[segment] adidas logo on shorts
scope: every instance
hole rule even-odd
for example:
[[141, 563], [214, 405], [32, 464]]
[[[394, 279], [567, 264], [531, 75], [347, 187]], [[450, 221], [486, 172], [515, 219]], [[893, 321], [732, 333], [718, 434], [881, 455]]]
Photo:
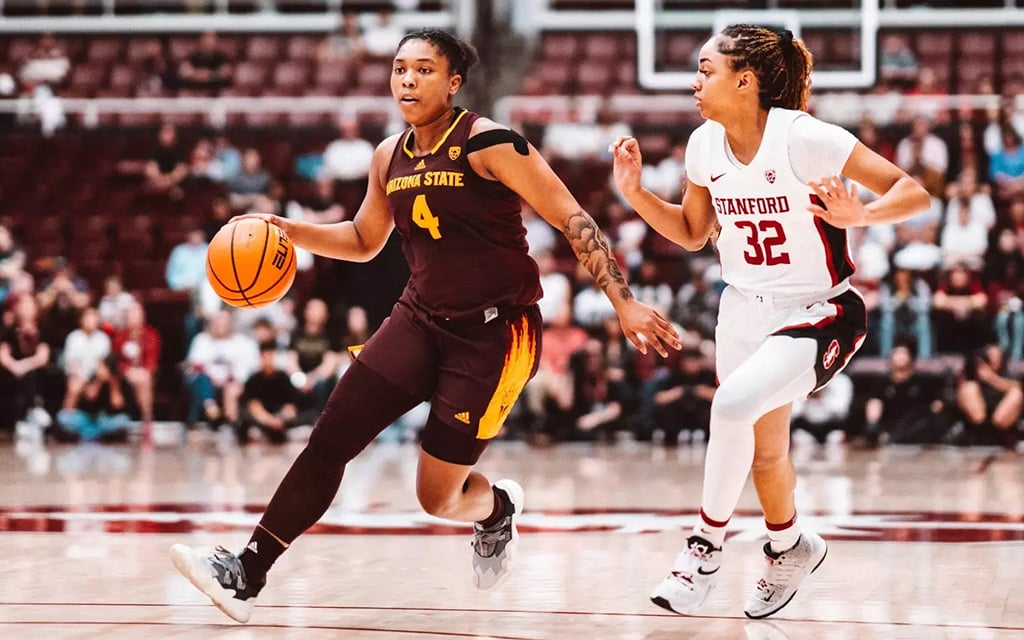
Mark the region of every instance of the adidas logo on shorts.
[[471, 421], [469, 412], [459, 412], [454, 415], [455, 419], [463, 423], [468, 425]]

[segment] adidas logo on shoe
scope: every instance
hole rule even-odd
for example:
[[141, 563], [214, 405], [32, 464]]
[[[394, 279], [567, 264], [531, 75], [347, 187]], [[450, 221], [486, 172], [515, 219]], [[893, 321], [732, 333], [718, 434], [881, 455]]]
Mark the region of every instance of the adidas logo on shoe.
[[246, 547], [246, 549], [250, 550], [253, 554], [258, 554], [258, 548], [257, 541], [253, 540]]

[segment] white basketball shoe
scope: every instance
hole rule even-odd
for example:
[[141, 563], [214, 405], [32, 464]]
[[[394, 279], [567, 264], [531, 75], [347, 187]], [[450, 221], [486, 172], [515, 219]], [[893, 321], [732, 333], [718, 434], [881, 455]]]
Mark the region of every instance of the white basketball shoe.
[[515, 519], [522, 513], [525, 500], [525, 495], [521, 486], [513, 480], [503, 479], [493, 485], [495, 490], [501, 491], [507, 498], [513, 510], [492, 527], [484, 528], [478, 522], [474, 526], [474, 535], [472, 543], [474, 551], [473, 557], [474, 585], [481, 590], [489, 590], [495, 588], [506, 580], [511, 571], [511, 565], [519, 540]]
[[650, 597], [653, 603], [663, 608], [680, 614], [689, 615], [696, 614], [703, 606], [716, 584], [717, 574], [721, 566], [722, 549], [713, 546], [711, 542], [699, 536], [694, 535], [687, 538], [686, 547], [677, 557], [670, 574], [657, 585]]
[[827, 555], [827, 543], [815, 533], [803, 531], [796, 545], [787, 551], [776, 553], [772, 551], [769, 542], [764, 545], [765, 563], [763, 575], [758, 581], [745, 606], [745, 613], [749, 618], [758, 619], [767, 617], [782, 609], [792, 600], [803, 581], [821, 565]]
[[243, 623], [249, 621], [256, 598], [265, 583], [251, 584], [246, 578], [244, 569], [237, 555], [219, 546], [213, 552], [201, 553], [183, 544], [174, 544], [170, 550], [171, 560], [177, 570], [198, 589], [210, 598], [211, 602], [227, 615], [238, 622]]

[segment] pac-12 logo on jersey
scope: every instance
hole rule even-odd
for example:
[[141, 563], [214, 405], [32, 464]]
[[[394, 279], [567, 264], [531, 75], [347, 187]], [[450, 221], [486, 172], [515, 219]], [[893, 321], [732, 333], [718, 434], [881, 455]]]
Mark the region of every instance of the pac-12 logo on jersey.
[[837, 340], [833, 339], [823, 355], [822, 361], [823, 365], [826, 370], [830, 369], [835, 363], [839, 357], [841, 352], [840, 346]]
[[774, 169], [769, 169], [764, 171], [764, 176], [766, 180], [767, 180], [769, 184], [774, 184], [776, 179], [776, 173]]
[[449, 146], [448, 153], [450, 160], [456, 160], [460, 157], [461, 153], [461, 146]]

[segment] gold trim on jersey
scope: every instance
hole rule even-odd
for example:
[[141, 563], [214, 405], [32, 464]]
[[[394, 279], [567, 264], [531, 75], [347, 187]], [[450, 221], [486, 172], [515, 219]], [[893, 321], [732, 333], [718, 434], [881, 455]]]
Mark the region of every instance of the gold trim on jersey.
[[[462, 109], [450, 126], [431, 150], [428, 155], [436, 153], [444, 143], [463, 117], [468, 113], [468, 110]], [[407, 133], [405, 138], [402, 144], [402, 148], [406, 155], [411, 159], [415, 159], [416, 157], [413, 151], [409, 148], [409, 144], [413, 131], [411, 128]]]
[[498, 435], [512, 407], [531, 375], [537, 355], [537, 344], [534, 334], [535, 328], [530, 326], [530, 318], [525, 314], [515, 321], [506, 323], [511, 337], [503, 367], [494, 393], [483, 415], [478, 422], [477, 439], [491, 439]]

